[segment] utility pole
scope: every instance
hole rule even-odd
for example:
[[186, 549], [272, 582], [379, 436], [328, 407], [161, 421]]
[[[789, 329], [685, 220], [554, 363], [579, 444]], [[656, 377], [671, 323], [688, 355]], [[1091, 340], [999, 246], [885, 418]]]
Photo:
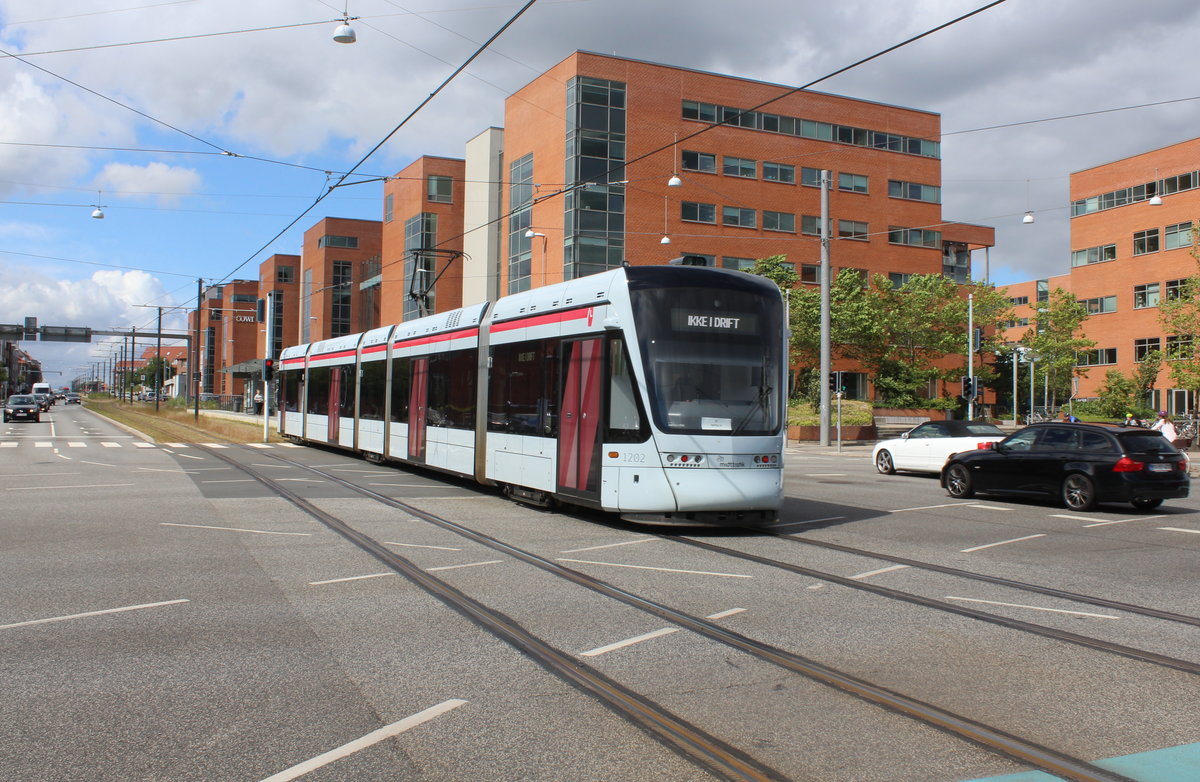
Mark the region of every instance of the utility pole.
[[157, 306], [157, 331], [156, 356], [157, 360], [156, 369], [155, 392], [155, 410], [158, 414], [163, 379], [162, 377], [163, 363], [161, 353], [162, 311], [163, 307]]
[[967, 358], [968, 364], [967, 368], [970, 381], [970, 385], [971, 393], [967, 401], [967, 421], [974, 420], [974, 410], [975, 388], [973, 365], [974, 361], [975, 339], [973, 323], [973, 294], [968, 294], [968, 345]]
[[188, 381], [189, 386], [193, 388], [194, 394], [193, 398], [194, 406], [194, 419], [198, 421], [199, 415], [200, 373], [200, 330], [203, 295], [203, 278], [197, 278], [197, 301], [195, 323], [195, 333], [193, 342], [195, 346], [194, 353], [195, 362], [189, 366], [189, 372], [193, 375]]
[[820, 351], [819, 365], [820, 379], [819, 428], [820, 445], [827, 447], [830, 442], [830, 394], [831, 346], [830, 285], [831, 277], [829, 253], [829, 191], [831, 175], [830, 170], [821, 170], [820, 175]]

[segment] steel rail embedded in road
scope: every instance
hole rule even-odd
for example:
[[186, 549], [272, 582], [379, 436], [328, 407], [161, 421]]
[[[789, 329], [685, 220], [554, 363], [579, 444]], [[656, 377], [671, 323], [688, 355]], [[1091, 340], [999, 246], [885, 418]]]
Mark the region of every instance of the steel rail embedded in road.
[[[1085, 761], [858, 678], [799, 655], [746, 637], [706, 620], [656, 602], [468, 528], [397, 499], [384, 495], [322, 470], [272, 453], [271, 458], [306, 470], [353, 491], [602, 594], [615, 599], [760, 659], [952, 734], [984, 748], [1075, 782], [1135, 782], [1126, 777]], [[646, 703], [642, 698], [532, 636], [516, 624], [419, 569], [380, 544], [228, 456], [212, 451], [213, 455], [231, 463], [395, 569], [423, 586], [428, 582], [433, 593], [490, 630], [523, 649], [526, 642], [554, 653], [545, 658], [534, 656], [549, 669], [596, 696], [625, 717], [623, 702]], [[670, 746], [684, 753], [692, 744], [688, 740], [678, 744], [672, 731], [652, 735], [671, 738]], [[700, 761], [712, 766], [711, 746], [700, 745]], [[734, 748], [727, 748], [746, 762], [758, 764]], [[609, 686], [617, 688], [621, 696], [609, 701]], [[503, 619], [494, 626], [485, 623], [492, 614]], [[578, 680], [573, 674], [577, 671], [590, 676]], [[686, 756], [696, 761], [697, 756], [687, 751]], [[461, 595], [462, 609], [454, 600]], [[714, 737], [715, 746], [726, 747]], [[510, 629], [520, 631], [510, 636]]]
[[[484, 605], [446, 582], [431, 575], [403, 557], [292, 491], [229, 456], [200, 445], [203, 450], [245, 472], [266, 487], [400, 574], [454, 610], [533, 659], [546, 669], [580, 690], [596, 698], [616, 714], [641, 728], [675, 752], [725, 779], [769, 782], [789, 779], [735, 747], [709, 734], [532, 634], [513, 619]], [[306, 468], [354, 490], [354, 484], [312, 468]], [[427, 515], [414, 509], [402, 508], [423, 518]]]
[[868, 551], [830, 542], [798, 537], [794, 535], [759, 529], [745, 528], [749, 532], [772, 535], [781, 539], [801, 544], [815, 546], [854, 555], [886, 561], [911, 567], [970, 579], [1073, 601], [1174, 622], [1200, 626], [1200, 618], [1168, 611], [1102, 598], [1084, 595], [1064, 590], [1014, 580], [896, 556]]

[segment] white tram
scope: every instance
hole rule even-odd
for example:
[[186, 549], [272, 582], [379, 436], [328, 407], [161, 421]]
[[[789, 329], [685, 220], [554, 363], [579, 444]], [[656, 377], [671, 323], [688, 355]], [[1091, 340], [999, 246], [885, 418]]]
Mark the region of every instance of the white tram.
[[782, 502], [782, 460], [785, 434], [786, 344], [784, 305], [777, 287], [764, 278], [739, 272], [684, 266], [647, 266], [622, 268], [363, 333], [285, 349], [279, 358], [280, 432], [291, 439], [350, 449], [373, 461], [397, 461], [471, 477], [481, 483], [498, 486], [514, 499], [543, 506], [558, 501], [615, 512], [628, 521], [712, 524], [773, 520]]

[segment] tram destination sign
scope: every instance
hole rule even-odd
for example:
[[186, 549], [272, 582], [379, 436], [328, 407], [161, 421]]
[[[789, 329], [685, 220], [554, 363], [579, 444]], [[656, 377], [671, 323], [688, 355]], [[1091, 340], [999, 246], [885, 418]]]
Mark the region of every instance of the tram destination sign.
[[753, 313], [737, 312], [704, 311], [682, 308], [672, 309], [672, 328], [676, 331], [706, 332], [747, 334], [757, 332], [757, 315]]

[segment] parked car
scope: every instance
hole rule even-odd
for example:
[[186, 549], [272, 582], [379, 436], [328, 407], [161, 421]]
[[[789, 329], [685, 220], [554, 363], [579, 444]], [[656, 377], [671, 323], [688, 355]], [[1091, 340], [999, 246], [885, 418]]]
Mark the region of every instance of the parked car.
[[883, 474], [893, 474], [897, 471], [915, 471], [939, 473], [950, 456], [961, 451], [977, 449], [981, 443], [995, 442], [1004, 438], [1005, 433], [995, 425], [982, 421], [945, 420], [924, 422], [897, 438], [881, 441], [874, 447], [872, 457], [877, 470]]
[[67, 393], [64, 400], [64, 404], [81, 404], [81, 398], [79, 394], [75, 393]]
[[940, 476], [942, 485], [952, 497], [971, 498], [976, 492], [1057, 498], [1071, 510], [1088, 511], [1101, 502], [1129, 502], [1142, 511], [1157, 507], [1165, 500], [1189, 496], [1188, 459], [1157, 431], [1106, 424], [1042, 423], [1024, 428], [987, 449], [958, 453], [948, 461]]
[[3, 414], [4, 424], [16, 420], [30, 420], [36, 423], [40, 421], [40, 413], [42, 409], [37, 399], [32, 395], [11, 395], [6, 401]]

